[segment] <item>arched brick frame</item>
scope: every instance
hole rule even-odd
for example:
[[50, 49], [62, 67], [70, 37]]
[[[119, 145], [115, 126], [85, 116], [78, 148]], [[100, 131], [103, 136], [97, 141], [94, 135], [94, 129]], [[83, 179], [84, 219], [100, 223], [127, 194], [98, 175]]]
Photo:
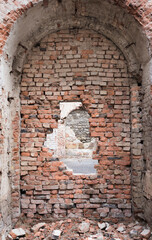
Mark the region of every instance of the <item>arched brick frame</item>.
[[[151, 188], [148, 187], [151, 177], [151, 170], [150, 161], [152, 156], [151, 149], [151, 111], [150, 107], [151, 99], [151, 68], [150, 50], [147, 38], [151, 41], [149, 17], [149, 11], [152, 6], [146, 1], [141, 1], [136, 4], [131, 1], [127, 1], [126, 5], [120, 3], [121, 9], [117, 5], [115, 0], [111, 3], [104, 1], [98, 1], [91, 5], [91, 1], [82, 2], [76, 1], [72, 4], [64, 0], [61, 4], [57, 1], [48, 2], [48, 6], [41, 1], [24, 1], [25, 5], [21, 7], [17, 0], [15, 6], [7, 2], [9, 7], [3, 10], [1, 27], [2, 31], [1, 49], [4, 51], [1, 57], [0, 78], [0, 83], [1, 87], [0, 91], [2, 102], [2, 133], [3, 149], [1, 150], [2, 162], [2, 172], [1, 191], [3, 194], [1, 201], [2, 213], [2, 221], [6, 227], [11, 225], [11, 212], [15, 219], [20, 215], [19, 206], [19, 185], [20, 173], [19, 164], [20, 158], [18, 149], [19, 147], [19, 121], [20, 117], [19, 86], [20, 73], [22, 72], [22, 65], [27, 53], [31, 48], [37, 42], [48, 33], [61, 29], [67, 28], [82, 28], [86, 27], [102, 33], [113, 41], [122, 51], [128, 62], [129, 69], [136, 77], [140, 85], [142, 78], [143, 108], [142, 113], [143, 119], [144, 133], [143, 137], [144, 143], [144, 166], [141, 158], [140, 163], [137, 157], [132, 166], [133, 182], [134, 209], [138, 212], [141, 201], [146, 204], [142, 206], [145, 210], [145, 218], [150, 221], [150, 210]], [[144, 187], [146, 198], [142, 198], [142, 183]], [[10, 208], [11, 200], [10, 196], [12, 191], [12, 195], [13, 209]], [[138, 91], [135, 87], [132, 92], [136, 91], [137, 93], [133, 101], [138, 97]], [[140, 25], [131, 15], [133, 15], [143, 26]], [[143, 34], [143, 30], [145, 30], [147, 37]], [[136, 160], [140, 166], [135, 165]], [[144, 11], [140, 11], [143, 7]], [[141, 68], [143, 73], [140, 72]]]

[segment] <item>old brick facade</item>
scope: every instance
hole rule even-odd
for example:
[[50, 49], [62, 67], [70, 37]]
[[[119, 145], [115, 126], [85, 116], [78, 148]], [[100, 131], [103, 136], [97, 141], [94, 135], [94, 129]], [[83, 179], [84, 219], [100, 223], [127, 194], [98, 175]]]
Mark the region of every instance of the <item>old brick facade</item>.
[[[127, 72], [127, 66], [123, 56], [113, 43], [108, 40], [103, 36], [91, 31], [83, 30], [76, 31], [76, 32], [66, 30], [52, 34], [41, 41], [39, 45], [33, 48], [23, 69], [23, 76], [21, 84], [21, 114], [22, 118], [21, 133], [21, 191], [23, 191], [21, 203], [23, 211], [27, 216], [32, 217], [37, 214], [58, 217], [74, 216], [101, 217], [121, 218], [124, 216], [131, 217], [130, 190], [131, 163], [130, 156], [130, 86], [132, 84], [130, 76]], [[52, 155], [44, 146], [45, 137], [48, 132], [57, 127], [58, 122], [55, 118], [60, 115], [59, 102], [64, 101], [81, 101], [84, 107], [90, 115], [89, 121], [91, 137], [97, 138], [98, 145], [96, 153], [94, 157], [100, 162], [96, 167], [97, 175], [92, 176], [75, 176], [63, 166], [62, 161], [52, 159]]]
[[[26, 0], [13, 2], [8, 0], [0, 4], [1, 19], [0, 30], [1, 34], [0, 49], [1, 56], [0, 63], [0, 95], [1, 99], [0, 114], [0, 148], [1, 166], [0, 173], [1, 185], [0, 230], [3, 237], [22, 212], [30, 219], [41, 218], [82, 216], [109, 219], [115, 221], [121, 218], [127, 219], [134, 215], [151, 222], [152, 174], [151, 162], [152, 158], [151, 143], [151, 74], [152, 70], [151, 55], [151, 11], [152, 7], [150, 1], [93, 1], [88, 0], [82, 1], [55, 1], [32, 1]], [[97, 143], [96, 150], [93, 154], [93, 159], [99, 161], [95, 166], [96, 174], [74, 174], [68, 169], [60, 158], [55, 158], [52, 151], [45, 144], [48, 135], [58, 128], [61, 118], [60, 103], [66, 102], [80, 102], [83, 108], [89, 115], [89, 131], [90, 137], [95, 138]]]

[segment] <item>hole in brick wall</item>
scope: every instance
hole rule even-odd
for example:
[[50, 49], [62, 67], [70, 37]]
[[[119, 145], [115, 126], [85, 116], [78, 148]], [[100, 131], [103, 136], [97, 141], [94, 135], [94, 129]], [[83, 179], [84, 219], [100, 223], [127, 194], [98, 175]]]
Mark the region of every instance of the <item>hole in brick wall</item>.
[[34, 45], [35, 49], [36, 47], [40, 47], [40, 42], [39, 42]]
[[[112, 42], [100, 35], [92, 31], [80, 29], [77, 34], [68, 30], [61, 31], [51, 34], [44, 39], [42, 41], [37, 49], [34, 48], [28, 58], [23, 71], [21, 94], [21, 112], [23, 114], [21, 129], [21, 189], [26, 190], [26, 194], [22, 194], [22, 213], [27, 214], [28, 218], [44, 217], [45, 219], [50, 217], [57, 218], [85, 216], [99, 218], [112, 218], [117, 219], [131, 216], [131, 193], [130, 188], [131, 168], [130, 170], [131, 154], [130, 147], [132, 134], [135, 147], [133, 153], [138, 154], [136, 141], [138, 121], [136, 112], [140, 106], [138, 102], [139, 97], [136, 84], [130, 85], [130, 76], [127, 71], [126, 63], [121, 53]], [[135, 132], [131, 133], [131, 114], [133, 110]], [[91, 145], [91, 140], [94, 144], [90, 150], [90, 156], [82, 155], [82, 153], [88, 154], [88, 148], [86, 152], [85, 145]], [[70, 129], [70, 133], [73, 138], [69, 143], [68, 141], [66, 128]], [[40, 47], [46, 47], [46, 52], [41, 52]], [[73, 144], [75, 140], [78, 147], [74, 149]], [[27, 100], [27, 95], [30, 96], [30, 101]], [[73, 174], [68, 169], [73, 169]], [[70, 208], [76, 204], [76, 208]], [[35, 115], [35, 119], [30, 117]], [[107, 210], [104, 213], [105, 206]], [[29, 105], [32, 101], [33, 105]], [[33, 210], [33, 203], [35, 206]], [[82, 207], [80, 210], [80, 203]]]
[[26, 194], [26, 190], [21, 189], [20, 192], [22, 194]]
[[93, 165], [98, 164], [98, 161], [93, 159], [93, 152], [97, 149], [96, 139], [90, 137], [89, 115], [86, 110], [84, 110], [81, 102], [62, 102], [60, 105], [61, 114], [60, 112], [60, 119], [58, 122], [58, 128], [53, 130], [52, 134], [47, 134], [47, 137], [44, 146], [49, 148], [53, 152], [53, 156], [58, 158], [66, 164], [67, 168], [72, 169], [74, 174], [92, 174], [97, 173]]

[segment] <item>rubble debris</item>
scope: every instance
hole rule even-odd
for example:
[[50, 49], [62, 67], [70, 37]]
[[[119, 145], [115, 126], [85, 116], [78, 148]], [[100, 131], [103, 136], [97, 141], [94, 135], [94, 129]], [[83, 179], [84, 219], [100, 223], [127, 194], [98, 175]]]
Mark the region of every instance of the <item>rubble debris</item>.
[[147, 239], [149, 239], [150, 235], [151, 235], [151, 231], [149, 229], [145, 229], [141, 232], [141, 236]]
[[81, 233], [85, 233], [89, 231], [90, 223], [88, 222], [83, 221], [79, 226], [79, 232]]
[[46, 222], [41, 222], [33, 226], [27, 226], [25, 231], [19, 227], [17, 231], [12, 230], [9, 234], [7, 239], [10, 240], [14, 239], [25, 240], [56, 240], [54, 239], [61, 240], [141, 240], [145, 239], [151, 240], [152, 235], [150, 229], [147, 225], [136, 222], [132, 222], [130, 223], [126, 222], [120, 223], [104, 222], [92, 220], [85, 218], [68, 218], [70, 219], [61, 220], [50, 222], [44, 223]]
[[98, 223], [98, 227], [102, 230], [106, 228], [107, 227], [106, 223], [100, 223], [102, 224]]
[[54, 230], [52, 234], [52, 239], [58, 239], [60, 237], [61, 233], [61, 231], [59, 230]]
[[[25, 232], [22, 228], [17, 228], [12, 230], [9, 235], [12, 237], [12, 239], [16, 239], [16, 238], [24, 237], [26, 233]], [[11, 238], [10, 238], [11, 239]]]
[[117, 229], [117, 231], [121, 233], [125, 231], [125, 230], [124, 226], [119, 226]]
[[46, 223], [42, 222], [43, 223], [39, 223], [33, 226], [31, 229], [33, 232], [37, 232], [40, 228], [44, 228], [46, 225]]

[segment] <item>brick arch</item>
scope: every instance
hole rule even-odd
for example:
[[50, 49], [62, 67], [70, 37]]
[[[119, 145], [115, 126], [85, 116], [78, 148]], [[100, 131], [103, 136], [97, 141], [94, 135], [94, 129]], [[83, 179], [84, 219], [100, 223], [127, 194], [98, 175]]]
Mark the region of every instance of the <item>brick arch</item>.
[[[3, 42], [3, 56], [1, 59], [1, 74], [0, 78], [2, 87], [1, 91], [3, 112], [2, 113], [3, 118], [2, 122], [4, 139], [3, 143], [4, 147], [2, 152], [3, 166], [2, 170], [3, 174], [1, 189], [6, 192], [2, 200], [2, 211], [3, 221], [5, 226], [11, 225], [10, 202], [10, 194], [12, 190], [12, 201], [16, 203], [12, 210], [13, 218], [16, 219], [20, 215], [19, 204], [20, 193], [19, 184], [19, 174], [20, 176], [19, 161], [20, 158], [18, 149], [19, 141], [19, 131], [20, 127], [19, 122], [20, 117], [19, 114], [20, 105], [19, 96], [19, 83], [23, 64], [26, 57], [26, 53], [30, 52], [32, 46], [40, 41], [46, 34], [68, 28], [72, 29], [85, 28], [91, 29], [103, 34], [110, 39], [121, 49], [127, 60], [130, 71], [134, 73], [140, 85], [142, 80], [142, 87], [144, 93], [143, 104], [143, 111], [144, 133], [143, 137], [144, 141], [144, 150], [145, 168], [146, 174], [141, 175], [141, 168], [134, 161], [133, 170], [133, 191], [138, 194], [137, 189], [142, 189], [141, 182], [142, 178], [147, 184], [151, 177], [150, 161], [151, 155], [151, 141], [149, 135], [151, 130], [150, 115], [151, 92], [150, 88], [152, 64], [150, 60], [150, 52], [147, 36], [150, 36], [147, 25], [147, 20], [148, 16], [142, 16], [142, 23], [147, 31], [146, 37], [143, 29], [139, 23], [129, 14], [124, 10], [113, 3], [109, 5], [108, 1], [98, 1], [91, 6], [91, 1], [88, 1], [89, 4], [81, 3], [78, 5], [69, 5], [67, 1], [63, 2], [60, 7], [56, 1], [49, 2], [48, 8], [44, 8], [41, 1], [34, 1], [33, 2], [26, 1], [27, 5], [21, 7], [19, 11], [12, 11], [10, 17], [7, 15], [3, 24], [7, 21], [9, 26], [5, 25], [4, 41]], [[133, 91], [133, 101], [138, 101], [138, 94], [140, 93], [138, 87], [133, 84], [132, 93]], [[130, 6], [131, 1], [126, 2], [127, 7], [122, 4], [122, 8], [127, 8], [129, 12], [135, 14], [134, 5]], [[147, 219], [149, 219], [148, 211], [151, 197], [147, 193], [148, 201], [148, 205], [145, 204], [145, 213]], [[138, 207], [141, 202], [141, 197], [135, 204], [135, 208], [138, 214]], [[136, 161], [139, 165], [142, 164], [136, 157]], [[53, 9], [50, 16], [49, 8]], [[68, 12], [63, 12], [67, 8]], [[136, 167], [140, 170], [136, 172]], [[145, 188], [145, 192], [150, 191]], [[142, 67], [143, 74], [140, 72]], [[99, 11], [98, 9], [103, 9], [103, 11]], [[78, 10], [75, 17], [76, 9]], [[13, 176], [11, 180], [9, 176]], [[135, 121], [133, 126], [136, 126]], [[8, 182], [8, 185], [3, 184]], [[8, 38], [5, 36], [9, 34]]]
[[[35, 44], [40, 41], [43, 37], [49, 33], [68, 28], [84, 28], [93, 29], [111, 39], [122, 51], [128, 63], [128, 66], [131, 72], [139, 73], [140, 65], [146, 63], [149, 59], [149, 55], [148, 42], [145, 35], [138, 22], [124, 10], [114, 5], [110, 4], [106, 1], [101, 2], [97, 1], [93, 3], [90, 1], [82, 3], [72, 3], [67, 1], [60, 4], [55, 1], [49, 2], [47, 7], [43, 7], [42, 1], [27, 11], [25, 16], [24, 15], [15, 22], [4, 47], [4, 53], [8, 55], [9, 60], [12, 65], [13, 70], [20, 71], [27, 51]], [[119, 19], [123, 19], [120, 23]], [[112, 9], [113, 14], [110, 14]], [[22, 28], [25, 31], [22, 33]], [[77, 7], [78, 7], [78, 11], [76, 12]]]

